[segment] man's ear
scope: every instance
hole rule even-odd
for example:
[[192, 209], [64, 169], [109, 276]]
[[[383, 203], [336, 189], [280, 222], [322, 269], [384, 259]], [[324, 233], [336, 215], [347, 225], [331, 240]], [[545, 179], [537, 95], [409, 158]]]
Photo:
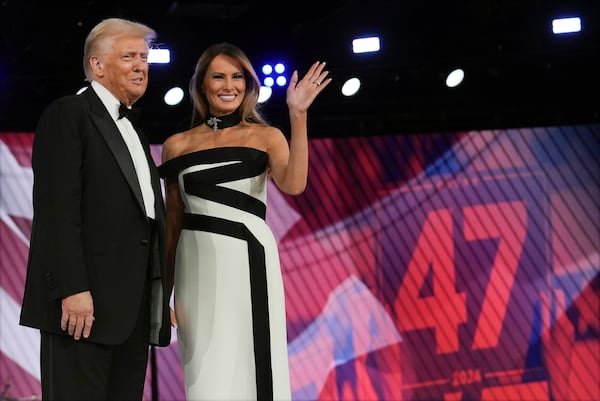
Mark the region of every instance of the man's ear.
[[104, 74], [104, 65], [100, 57], [96, 56], [91, 56], [89, 60], [90, 66], [95, 76], [102, 77]]

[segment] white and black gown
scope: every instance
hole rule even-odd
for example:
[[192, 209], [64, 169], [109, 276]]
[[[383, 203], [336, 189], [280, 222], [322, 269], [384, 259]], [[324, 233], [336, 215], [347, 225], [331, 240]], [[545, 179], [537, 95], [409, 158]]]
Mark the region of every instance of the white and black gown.
[[175, 266], [174, 304], [178, 325], [177, 332], [187, 400], [291, 400], [288, 360], [284, 290], [276, 241], [265, 221], [268, 174], [266, 152], [246, 147], [226, 147], [192, 152], [165, 162], [159, 169], [163, 177], [177, 177], [184, 206], [183, 228], [178, 241]]

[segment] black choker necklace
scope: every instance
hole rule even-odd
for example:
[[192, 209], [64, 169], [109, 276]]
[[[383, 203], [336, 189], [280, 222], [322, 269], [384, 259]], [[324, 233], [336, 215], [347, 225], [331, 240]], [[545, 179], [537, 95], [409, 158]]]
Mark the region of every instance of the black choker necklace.
[[234, 126], [238, 124], [241, 120], [241, 118], [237, 110], [229, 115], [221, 116], [217, 117], [213, 115], [209, 115], [209, 117], [205, 120], [205, 124], [210, 127], [217, 131], [218, 129], [222, 129]]

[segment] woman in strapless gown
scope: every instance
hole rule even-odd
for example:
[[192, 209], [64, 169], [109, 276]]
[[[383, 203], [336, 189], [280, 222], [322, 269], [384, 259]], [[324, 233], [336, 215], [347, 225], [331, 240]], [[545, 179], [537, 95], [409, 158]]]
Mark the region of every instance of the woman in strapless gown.
[[308, 170], [307, 109], [315, 98], [331, 81], [323, 63], [314, 63], [301, 81], [296, 72], [292, 74], [286, 96], [290, 116], [291, 138], [289, 142], [279, 129], [268, 125], [256, 109], [260, 85], [248, 58], [239, 48], [229, 43], [219, 43], [209, 47], [200, 57], [190, 84], [194, 105], [192, 129], [169, 137], [163, 147], [163, 164], [159, 167], [166, 183], [167, 243], [174, 294], [174, 315], [171, 322], [177, 327], [178, 342], [183, 370], [187, 400], [291, 400], [291, 392], [288, 362], [284, 289], [276, 240], [265, 221], [268, 180], [272, 179], [280, 190], [288, 194], [299, 194], [305, 189]]

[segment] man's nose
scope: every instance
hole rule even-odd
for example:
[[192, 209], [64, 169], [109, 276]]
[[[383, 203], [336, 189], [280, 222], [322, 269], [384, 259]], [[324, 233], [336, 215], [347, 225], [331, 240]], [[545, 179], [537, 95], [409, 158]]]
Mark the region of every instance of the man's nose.
[[138, 55], [134, 57], [133, 61], [133, 65], [135, 69], [139, 69], [144, 67], [147, 66], [147, 58], [141, 55]]

